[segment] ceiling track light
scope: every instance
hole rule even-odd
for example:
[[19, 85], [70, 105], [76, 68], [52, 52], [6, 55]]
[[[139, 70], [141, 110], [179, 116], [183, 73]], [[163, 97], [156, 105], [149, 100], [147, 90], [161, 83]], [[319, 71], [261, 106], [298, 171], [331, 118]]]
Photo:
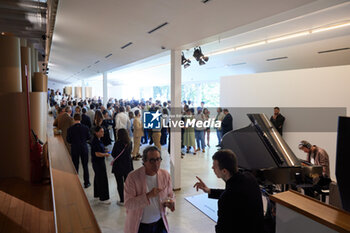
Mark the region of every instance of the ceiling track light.
[[208, 63], [209, 57], [204, 55], [202, 52], [201, 47], [195, 47], [194, 50], [193, 56], [199, 63], [199, 65], [203, 65], [206, 64], [207, 61]]
[[181, 64], [185, 66], [184, 67], [185, 69], [189, 67], [191, 62], [191, 60], [190, 59], [186, 59], [183, 52], [182, 53]]

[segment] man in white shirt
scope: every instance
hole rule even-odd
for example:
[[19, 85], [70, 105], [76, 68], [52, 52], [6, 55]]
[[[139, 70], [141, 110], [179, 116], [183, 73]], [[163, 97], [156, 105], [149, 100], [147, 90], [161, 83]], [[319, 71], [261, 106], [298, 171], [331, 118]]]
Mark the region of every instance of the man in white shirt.
[[131, 126], [131, 123], [129, 117], [125, 112], [125, 108], [122, 106], [120, 107], [119, 108], [119, 112], [115, 117], [115, 130], [117, 134], [118, 129], [119, 129], [123, 128], [128, 130]]
[[86, 115], [90, 118], [91, 124], [92, 127], [94, 124], [93, 125], [94, 121], [95, 113], [94, 108], [95, 110], [95, 106], [94, 104], [90, 104], [90, 108], [87, 112]]

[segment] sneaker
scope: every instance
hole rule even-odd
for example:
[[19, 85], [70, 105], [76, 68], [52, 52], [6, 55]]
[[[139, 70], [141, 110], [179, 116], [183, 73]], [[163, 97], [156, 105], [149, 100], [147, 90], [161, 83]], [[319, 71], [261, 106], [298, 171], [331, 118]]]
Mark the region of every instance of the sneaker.
[[204, 154], [205, 150], [205, 149], [203, 149], [202, 151]]
[[110, 205], [112, 203], [110, 202], [112, 201], [108, 200], [101, 201], [101, 199], [99, 203], [107, 205]]
[[118, 201], [117, 200], [117, 205], [122, 206], [124, 206], [124, 202]]
[[91, 183], [87, 183], [89, 184], [84, 184], [84, 187], [85, 189], [91, 186]]

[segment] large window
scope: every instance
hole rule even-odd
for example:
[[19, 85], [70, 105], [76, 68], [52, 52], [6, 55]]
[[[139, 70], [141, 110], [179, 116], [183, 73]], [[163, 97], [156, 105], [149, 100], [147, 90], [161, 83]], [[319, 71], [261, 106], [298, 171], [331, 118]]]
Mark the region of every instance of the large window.
[[220, 98], [220, 83], [218, 82], [205, 82], [203, 83], [198, 83], [188, 84], [182, 85], [182, 100], [191, 100], [194, 104], [194, 106], [200, 106], [201, 101], [204, 101], [206, 106], [210, 107], [219, 106]]
[[[219, 82], [207, 82], [203, 83], [198, 83], [182, 84], [182, 90], [181, 94], [182, 96], [181, 100], [191, 100], [194, 104], [194, 106], [200, 106], [201, 101], [204, 101], [206, 106], [210, 107], [214, 107], [219, 106], [220, 98], [220, 86]], [[153, 94], [152, 98], [155, 100], [159, 100], [163, 101], [170, 100], [170, 88], [167, 84], [167, 86], [153, 86]]]

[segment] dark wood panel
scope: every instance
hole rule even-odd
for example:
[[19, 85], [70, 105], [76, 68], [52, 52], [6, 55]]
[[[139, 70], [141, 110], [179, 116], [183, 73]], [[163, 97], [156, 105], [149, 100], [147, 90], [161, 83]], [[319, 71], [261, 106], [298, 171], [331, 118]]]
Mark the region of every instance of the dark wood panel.
[[0, 233], [49, 233], [54, 232], [54, 223], [53, 211], [48, 211], [42, 210], [15, 197], [8, 194], [4, 192], [0, 191], [0, 220], [1, 224], [0, 229]]
[[5, 224], [8, 218], [7, 217], [8, 212], [9, 210], [11, 198], [9, 195], [5, 194], [4, 200], [2, 205], [0, 207], [0, 214], [2, 215], [1, 219], [2, 221], [0, 223], [0, 232], [3, 232], [3, 230], [5, 226]]
[[335, 207], [325, 204], [319, 201], [306, 196], [294, 191], [289, 191], [281, 193], [270, 196], [271, 200], [293, 210], [326, 226], [339, 232], [350, 232], [350, 213], [348, 213]]
[[0, 190], [23, 201], [36, 207], [43, 210], [52, 211], [53, 209], [52, 197], [52, 193], [50, 184], [33, 184], [28, 181], [23, 180], [18, 178], [0, 178]]

